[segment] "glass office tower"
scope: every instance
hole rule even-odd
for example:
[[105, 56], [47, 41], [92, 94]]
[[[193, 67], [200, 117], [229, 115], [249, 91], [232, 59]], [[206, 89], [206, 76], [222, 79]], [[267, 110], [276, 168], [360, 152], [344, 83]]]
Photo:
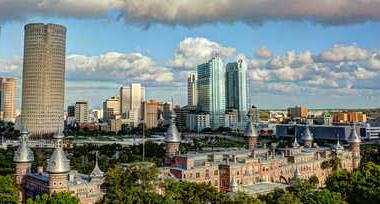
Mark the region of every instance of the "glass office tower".
[[197, 74], [198, 82], [197, 80], [198, 100], [198, 110], [204, 112], [208, 112], [210, 115], [210, 124], [211, 128], [215, 129], [222, 126], [223, 128], [225, 125], [224, 121], [225, 117], [225, 106], [226, 108], [225, 99], [225, 71], [222, 60], [219, 56], [214, 57], [206, 63], [197, 66]]
[[236, 62], [228, 63], [226, 67], [226, 107], [229, 109], [236, 109], [238, 112], [238, 117], [239, 123], [243, 121], [248, 111], [248, 83], [247, 68], [247, 64], [241, 58]]

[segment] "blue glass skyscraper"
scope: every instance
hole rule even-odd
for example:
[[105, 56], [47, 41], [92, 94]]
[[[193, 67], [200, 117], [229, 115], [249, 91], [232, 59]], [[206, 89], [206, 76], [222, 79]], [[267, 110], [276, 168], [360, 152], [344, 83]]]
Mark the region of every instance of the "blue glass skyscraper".
[[206, 63], [197, 66], [197, 75], [198, 79], [197, 83], [198, 95], [198, 110], [201, 111], [208, 112], [210, 115], [210, 124], [211, 128], [215, 129], [219, 127], [224, 127], [225, 125], [224, 121], [225, 117], [225, 110], [226, 106], [225, 101], [225, 69], [222, 61], [220, 56], [214, 57]]
[[239, 122], [242, 122], [246, 115], [248, 111], [248, 87], [247, 64], [241, 58], [236, 62], [228, 63], [226, 67], [226, 107], [229, 108], [238, 110], [238, 118]]

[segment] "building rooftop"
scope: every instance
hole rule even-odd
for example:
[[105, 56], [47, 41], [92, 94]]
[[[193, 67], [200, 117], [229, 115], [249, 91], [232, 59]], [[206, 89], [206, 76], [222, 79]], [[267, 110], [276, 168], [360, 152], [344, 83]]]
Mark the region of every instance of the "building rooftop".
[[241, 186], [239, 190], [240, 190], [249, 194], [265, 194], [270, 192], [277, 188], [283, 189], [287, 187], [288, 185], [281, 183], [264, 182], [262, 183], [258, 183], [250, 185], [245, 185]]

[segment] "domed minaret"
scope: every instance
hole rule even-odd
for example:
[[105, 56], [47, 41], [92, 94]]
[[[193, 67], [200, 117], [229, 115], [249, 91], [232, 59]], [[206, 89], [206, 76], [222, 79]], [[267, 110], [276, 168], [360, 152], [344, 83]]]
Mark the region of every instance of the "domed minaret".
[[348, 138], [348, 143], [350, 143], [350, 147], [351, 147], [353, 163], [352, 168], [355, 169], [359, 168], [360, 164], [360, 147], [361, 139], [358, 135], [356, 131], [356, 127], [355, 123], [352, 127], [351, 132]]
[[63, 142], [64, 136], [62, 131], [58, 129], [58, 133], [54, 136], [53, 137], [55, 140], [55, 148], [49, 160], [48, 159], [47, 171], [49, 174], [49, 193], [50, 195], [54, 193], [54, 192], [65, 191], [67, 190], [68, 182], [68, 175], [70, 171], [70, 162], [67, 158], [64, 152], [63, 147]]
[[31, 172], [31, 167], [34, 160], [33, 152], [32, 151], [28, 146], [27, 142], [28, 138], [28, 134], [29, 134], [27, 129], [23, 129], [21, 132], [20, 143], [17, 150], [16, 150], [14, 155], [13, 162], [15, 162], [16, 166], [16, 173], [15, 175], [17, 184], [23, 184], [24, 182], [25, 175]]
[[305, 130], [302, 136], [302, 139], [304, 143], [304, 147], [312, 147], [313, 137], [313, 136], [309, 128], [309, 125], [307, 125]]
[[[257, 142], [258, 134], [256, 129], [254, 125], [253, 125], [251, 120], [249, 120], [247, 125], [244, 131], [244, 136], [246, 143], [246, 145], [248, 149], [253, 149], [257, 147]], [[252, 113], [248, 113], [248, 118], [250, 118]]]
[[179, 146], [181, 141], [181, 137], [179, 132], [175, 124], [175, 120], [176, 116], [175, 112], [173, 111], [171, 115], [171, 122], [169, 127], [165, 135], [166, 152], [165, 159], [165, 163], [166, 165], [170, 165], [172, 158], [179, 153]]
[[91, 181], [99, 180], [99, 181], [103, 179], [104, 175], [104, 174], [103, 170], [102, 172], [98, 165], [98, 151], [96, 151], [96, 157], [95, 166], [93, 170], [90, 175], [91, 179]]

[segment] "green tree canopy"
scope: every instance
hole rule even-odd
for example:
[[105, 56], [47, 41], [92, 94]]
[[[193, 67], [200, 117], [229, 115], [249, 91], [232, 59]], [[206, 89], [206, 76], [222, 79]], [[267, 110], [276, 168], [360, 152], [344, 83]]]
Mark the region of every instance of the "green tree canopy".
[[16, 185], [15, 185], [14, 181], [11, 176], [0, 176], [0, 203], [8, 203], [12, 204], [13, 203], [17, 204], [19, 200], [18, 190]]

